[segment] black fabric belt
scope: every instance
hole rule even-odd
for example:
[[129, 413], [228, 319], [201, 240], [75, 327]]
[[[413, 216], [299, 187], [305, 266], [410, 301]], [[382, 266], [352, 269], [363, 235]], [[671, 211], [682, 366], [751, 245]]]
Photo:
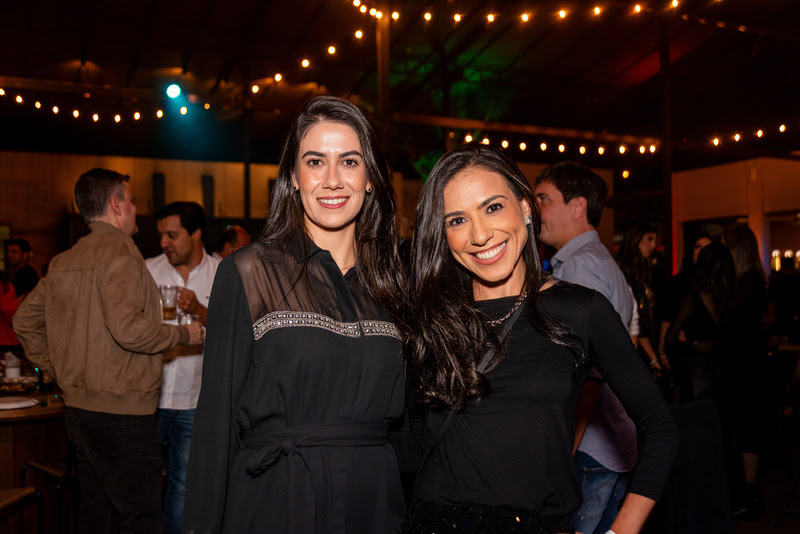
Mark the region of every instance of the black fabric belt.
[[245, 431], [240, 434], [240, 440], [244, 447], [261, 449], [247, 461], [247, 472], [253, 476], [261, 475], [282, 457], [297, 453], [299, 448], [326, 446], [333, 447], [379, 446], [389, 444], [389, 426], [385, 423], [315, 423], [317, 424], [301, 425], [279, 429], [269, 432], [259, 432]]

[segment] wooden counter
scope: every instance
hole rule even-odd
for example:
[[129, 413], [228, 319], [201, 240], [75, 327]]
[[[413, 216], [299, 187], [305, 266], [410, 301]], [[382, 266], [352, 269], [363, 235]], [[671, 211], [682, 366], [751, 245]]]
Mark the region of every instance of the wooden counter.
[[[21, 466], [32, 460], [64, 461], [67, 455], [68, 443], [64, 414], [64, 405], [60, 393], [36, 393], [13, 395], [45, 402], [28, 408], [7, 410], [0, 410], [0, 490], [19, 486]], [[37, 487], [43, 494], [45, 501], [45, 522], [46, 532], [52, 532], [53, 511], [52, 494], [53, 484], [39, 473], [29, 472], [26, 483]], [[16, 532], [16, 518], [10, 518], [0, 523], [0, 534]], [[35, 521], [35, 506], [30, 506], [26, 514], [26, 530], [34, 531]]]

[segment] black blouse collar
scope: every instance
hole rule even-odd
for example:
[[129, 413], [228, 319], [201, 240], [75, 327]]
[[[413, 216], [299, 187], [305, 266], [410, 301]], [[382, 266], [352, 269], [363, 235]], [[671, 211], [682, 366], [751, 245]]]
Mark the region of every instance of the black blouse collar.
[[[301, 230], [298, 230], [293, 237], [287, 239], [286, 246], [288, 251], [299, 264], [309, 260], [312, 256], [320, 255], [319, 261], [324, 262], [329, 261], [335, 265], [335, 263], [329, 251], [322, 249], [314, 243], [312, 239]], [[342, 274], [347, 280], [356, 273], [357, 269], [352, 268], [346, 273]]]

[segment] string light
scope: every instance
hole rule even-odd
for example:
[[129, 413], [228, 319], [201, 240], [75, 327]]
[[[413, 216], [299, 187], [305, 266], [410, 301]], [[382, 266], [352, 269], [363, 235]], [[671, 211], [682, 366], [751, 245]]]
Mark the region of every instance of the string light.
[[605, 151], [605, 148], [603, 146], [599, 146], [598, 149], [598, 153], [599, 155], [603, 155]]
[[99, 116], [100, 115], [96, 113], [92, 115], [92, 118], [94, 122], [98, 122], [100, 118]]
[[252, 93], [256, 94], [259, 92], [260, 88], [258, 85], [254, 84], [251, 88]]
[[395, 11], [396, 12], [393, 12], [391, 16], [393, 20], [398, 20], [400, 15], [399, 16], [399, 12]]
[[630, 172], [627, 170], [623, 170], [622, 175], [623, 179], [628, 179], [630, 175]]
[[559, 13], [558, 12], [560, 18], [566, 18], [567, 14], [568, 13], [564, 10], [560, 10]]
[[643, 154], [646, 152], [646, 147], [643, 145], [639, 147], [639, 151], [642, 155]]
[[15, 100], [18, 104], [22, 104], [23, 102], [23, 97], [22, 99], [21, 95], [17, 95], [15, 99]]
[[540, 145], [541, 152], [542, 151], [546, 151], [547, 149], [547, 144], [543, 142]]
[[329, 46], [327, 51], [328, 51], [329, 54], [332, 55], [336, 53], [336, 48], [333, 46]]
[[471, 135], [467, 134], [465, 138], [465, 142], [468, 143], [470, 143], [473, 139]]
[[117, 123], [121, 122], [121, 116], [118, 114], [116, 114], [114, 118], [115, 122]]
[[359, 7], [361, 3], [360, 0], [354, 0], [353, 3], [353, 4], [355, 7]]
[[360, 8], [360, 12], [362, 13], [366, 13], [367, 9], [368, 8], [364, 5], [363, 4]]
[[157, 118], [159, 118], [159, 119], [163, 117], [163, 111], [159, 109], [156, 113]]
[[73, 116], [74, 118], [78, 118], [79, 116], [79, 112], [76, 108], [73, 112]]
[[360, 39], [363, 37], [363, 33], [361, 30], [357, 30], [355, 33], [355, 37], [358, 39]]
[[582, 155], [586, 153], [586, 147], [584, 146], [580, 146], [579, 149], [579, 153]]
[[[141, 117], [141, 115], [139, 111], [135, 112], [133, 116], [134, 120], [138, 121]], [[208, 104], [205, 105], [208, 106]]]
[[487, 21], [490, 22], [490, 23], [494, 21], [494, 14], [488, 14], [487, 17]]
[[565, 145], [561, 144], [558, 147], [559, 152], [562, 153], [565, 151]]
[[424, 14], [424, 18], [426, 21], [430, 21], [432, 18], [432, 17], [431, 13], [427, 12]]
[[41, 107], [41, 103], [38, 101], [37, 100], [34, 104], [34, 106], [36, 109], [40, 109]]
[[636, 13], [640, 13], [642, 9], [641, 5], [637, 4], [636, 6], [635, 4], [634, 10]]
[[523, 13], [521, 16], [521, 20], [524, 22], [528, 22], [529, 18], [529, 14], [527, 13]]
[[5, 96], [6, 93], [5, 92], [3, 88], [0, 88], [0, 96]]
[[719, 146], [720, 142], [719, 138], [714, 138], [712, 141], [712, 142], [714, 145], [715, 146]]
[[679, 4], [678, 0], [672, 0], [671, 5], [673, 8], [677, 8]]
[[783, 124], [781, 124], [779, 128], [779, 132], [784, 133], [786, 130], [786, 126]]
[[376, 8], [372, 8], [369, 10], [369, 14], [374, 17], [377, 11]]
[[310, 64], [310, 61], [307, 59], [303, 59], [301, 63], [302, 67], [304, 68], [308, 68]]
[[457, 13], [454, 16], [455, 23], [456, 22], [460, 22], [461, 18], [461, 15]]
[[736, 133], [733, 137], [733, 138], [736, 142], [740, 141], [741, 137], [739, 133]]
[[380, 11], [376, 11], [375, 16], [377, 19], [381, 19], [383, 15], [384, 14]]
[[759, 129], [756, 133], [757, 137], [761, 138], [763, 135], [763, 130]]
[[489, 138], [485, 138], [482, 140], [482, 144], [487, 145], [491, 144]]
[[182, 115], [186, 115], [188, 111], [188, 109], [186, 106], [182, 106], [180, 109], [181, 116]]
[[52, 111], [54, 114], [58, 114], [59, 113], [59, 109], [58, 106], [53, 106]]
[[626, 148], [625, 145], [620, 145], [619, 150], [620, 154], [624, 154], [626, 152]]
[[650, 145], [649, 149], [651, 153], [655, 153], [656, 151], [656, 146], [654, 145]]
[[507, 140], [503, 140], [501, 143], [502, 148], [508, 148], [509, 144]]
[[274, 78], [275, 82], [279, 82], [282, 80], [282, 76], [280, 73], [276, 73], [274, 76]]
[[526, 143], [522, 142], [521, 142], [519, 146], [519, 147], [521, 151], [525, 151], [527, 147]]

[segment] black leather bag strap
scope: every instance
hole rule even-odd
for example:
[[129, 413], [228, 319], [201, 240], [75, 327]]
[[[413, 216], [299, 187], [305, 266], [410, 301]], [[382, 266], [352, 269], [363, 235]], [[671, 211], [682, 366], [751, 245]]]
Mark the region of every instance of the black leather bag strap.
[[[457, 416], [462, 411], [452, 409], [449, 413], [444, 423], [437, 433], [432, 444], [425, 452], [420, 462], [417, 473], [418, 476], [430, 454], [438, 445]], [[502, 343], [526, 305], [522, 305], [517, 308], [504, 325], [498, 335], [498, 341]], [[484, 353], [476, 369], [482, 373], [486, 370], [494, 355], [494, 351], [488, 348]]]

